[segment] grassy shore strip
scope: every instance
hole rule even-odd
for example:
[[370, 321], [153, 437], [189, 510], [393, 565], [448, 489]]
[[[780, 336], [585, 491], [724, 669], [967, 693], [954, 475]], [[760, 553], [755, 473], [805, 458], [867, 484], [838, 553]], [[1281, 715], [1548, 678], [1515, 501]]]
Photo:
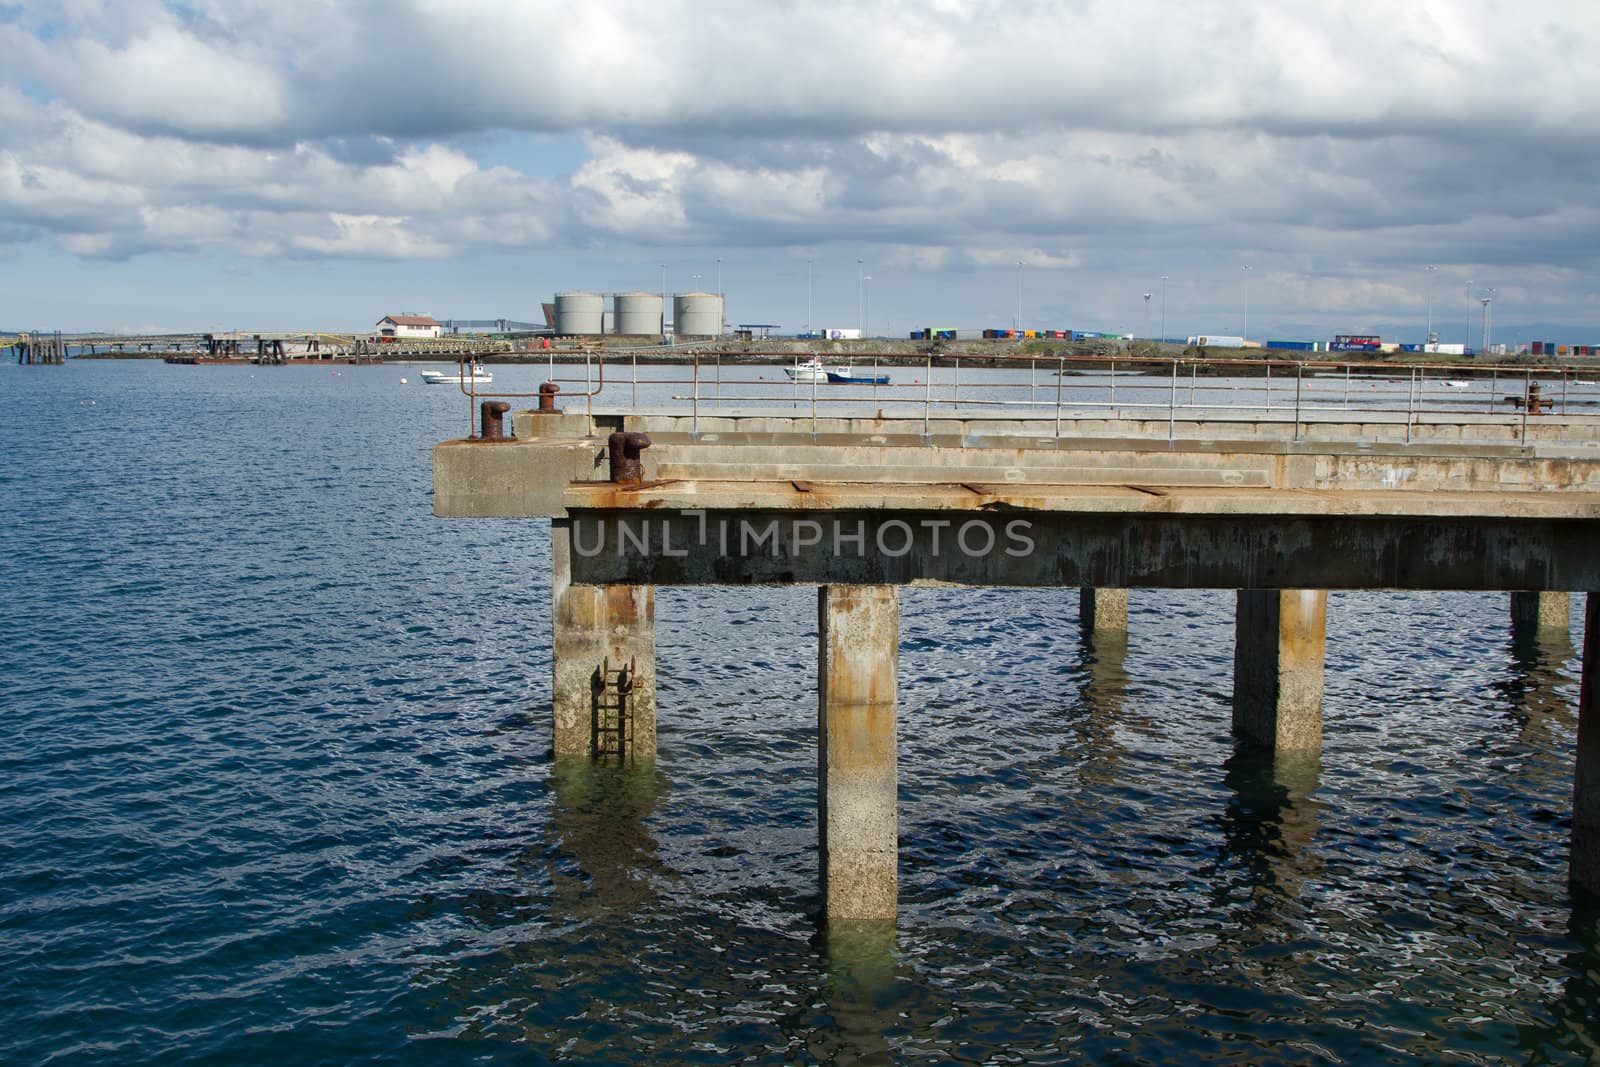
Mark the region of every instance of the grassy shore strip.
[[[691, 365], [698, 356], [702, 364], [745, 365], [783, 364], [816, 356], [825, 362], [849, 361], [856, 367], [924, 365], [930, 354], [942, 365], [959, 359], [963, 365], [985, 367], [1024, 367], [1049, 360], [1128, 360], [1128, 373], [1161, 373], [1174, 359], [1201, 363], [1200, 374], [1266, 374], [1266, 363], [1377, 367], [1410, 366], [1471, 369], [1491, 365], [1477, 357], [1418, 352], [1354, 353], [1286, 351], [1263, 348], [1216, 349], [1148, 341], [1114, 341], [1009, 340], [935, 343], [908, 340], [810, 341], [788, 339], [706, 342], [689, 345], [640, 345], [637, 340], [609, 339], [597, 345], [559, 341], [552, 348], [516, 347], [475, 352], [476, 359], [485, 364], [577, 364], [602, 358], [609, 365]], [[355, 362], [400, 364], [456, 361], [457, 356], [402, 353], [389, 357], [379, 348], [361, 357], [291, 358], [286, 365], [335, 365]], [[1497, 356], [1493, 366], [1600, 368], [1600, 357]], [[195, 353], [158, 352], [74, 354], [71, 359], [177, 359], [193, 363]], [[250, 359], [202, 359], [201, 364], [244, 364]]]

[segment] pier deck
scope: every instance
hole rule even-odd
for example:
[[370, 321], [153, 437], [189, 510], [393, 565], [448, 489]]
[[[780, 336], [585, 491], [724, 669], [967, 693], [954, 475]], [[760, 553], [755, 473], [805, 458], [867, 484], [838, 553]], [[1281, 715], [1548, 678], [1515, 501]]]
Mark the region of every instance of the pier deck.
[[[1127, 588], [1233, 588], [1238, 594], [1233, 730], [1238, 745], [1294, 758], [1320, 749], [1326, 589], [1509, 590], [1515, 626], [1565, 626], [1568, 593], [1600, 590], [1600, 420], [1590, 415], [1522, 420], [1467, 415], [1428, 422], [1345, 413], [1317, 418], [1065, 418], [927, 417], [674, 411], [514, 415], [515, 438], [448, 441], [434, 448], [435, 513], [443, 517], [542, 517], [552, 520], [555, 756], [560, 760], [595, 758], [602, 737], [631, 736], [625, 758], [654, 758], [655, 585], [809, 584], [818, 586], [819, 845], [825, 913], [832, 919], [892, 919], [895, 912], [895, 683], [900, 585], [944, 584], [1078, 588], [1086, 629], [1125, 628]], [[1588, 598], [1570, 872], [1574, 893], [1600, 895], [1600, 712], [1595, 705], [1597, 599]]]

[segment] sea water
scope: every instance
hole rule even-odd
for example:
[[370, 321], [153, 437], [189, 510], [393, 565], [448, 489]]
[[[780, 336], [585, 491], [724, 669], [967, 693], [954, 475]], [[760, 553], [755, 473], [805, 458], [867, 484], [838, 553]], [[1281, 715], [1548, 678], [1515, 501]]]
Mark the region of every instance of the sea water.
[[[1073, 590], [907, 589], [902, 594], [899, 719], [900, 917], [895, 932], [820, 925], [816, 846], [815, 592], [799, 588], [658, 591], [660, 759], [651, 770], [555, 767], [550, 760], [549, 535], [545, 521], [445, 521], [431, 517], [429, 447], [468, 432], [468, 401], [401, 366], [177, 367], [151, 362], [73, 361], [62, 367], [0, 367], [0, 707], [0, 1061], [20, 1063], [1240, 1063], [1586, 1063], [1600, 1046], [1597, 916], [1575, 910], [1566, 892], [1581, 617], [1566, 640], [1514, 647], [1504, 594], [1331, 593], [1321, 759], [1273, 771], [1235, 756], [1229, 736], [1233, 602], [1230, 591], [1133, 591], [1126, 643], [1082, 641]], [[495, 366], [495, 388], [534, 392], [545, 368]]]

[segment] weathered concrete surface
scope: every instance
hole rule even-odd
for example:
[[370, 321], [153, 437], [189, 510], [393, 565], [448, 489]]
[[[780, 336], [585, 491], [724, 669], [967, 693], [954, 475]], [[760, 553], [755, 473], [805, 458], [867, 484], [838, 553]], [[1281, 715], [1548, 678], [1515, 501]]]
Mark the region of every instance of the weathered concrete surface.
[[1568, 630], [1570, 613], [1570, 594], [1566, 592], [1544, 591], [1516, 591], [1511, 594], [1511, 618], [1516, 638], [1525, 638], [1530, 631], [1559, 630], [1564, 633]]
[[1408, 420], [1403, 412], [1304, 410], [1297, 426], [1292, 410], [1265, 414], [1177, 413], [1176, 418], [1148, 417], [1124, 408], [1116, 418], [1068, 404], [1059, 420], [1050, 412], [1033, 418], [969, 410], [956, 417], [936, 401], [925, 421], [919, 405], [884, 404], [879, 414], [827, 414], [838, 409], [823, 405], [815, 418], [788, 407], [713, 409], [702, 396], [701, 413], [629, 413], [599, 410], [595, 420], [650, 432], [713, 435], [754, 435], [802, 430], [819, 435], [922, 437], [938, 440], [1010, 436], [1035, 439], [1166, 442], [1241, 442], [1360, 443], [1374, 447], [1412, 448], [1418, 445], [1541, 447], [1600, 441], [1600, 415], [1570, 415], [1524, 419], [1507, 409], [1485, 414], [1423, 413]]
[[1322, 705], [1325, 653], [1326, 592], [1321, 590], [1272, 590], [1244, 589], [1237, 592], [1236, 637], [1234, 669], [1233, 726], [1235, 740], [1246, 748], [1283, 753], [1306, 753], [1321, 747]]
[[[1600, 446], [1568, 443], [1526, 448], [1497, 444], [1394, 444], [1273, 441], [1163, 441], [947, 434], [940, 438], [871, 431], [884, 425], [868, 423], [858, 434], [813, 434], [789, 431], [685, 434], [656, 428], [663, 417], [594, 420], [601, 433], [613, 424], [652, 435], [653, 446], [645, 457], [644, 479], [737, 483], [805, 481], [884, 484], [987, 483], [1005, 487], [1080, 485], [1085, 486], [1224, 487], [1343, 491], [1600, 493]], [[480, 446], [470, 442], [448, 442], [434, 449], [436, 513], [447, 517], [561, 516], [558, 487], [563, 474], [576, 481], [603, 477], [603, 439], [573, 435], [562, 437], [520, 437], [512, 444]], [[557, 419], [571, 421], [566, 415], [540, 417], [531, 428], [537, 430]]]
[[1126, 634], [1128, 623], [1128, 593], [1126, 589], [1086, 587], [1080, 589], [1079, 610], [1080, 623], [1085, 634]]
[[[653, 587], [574, 585], [572, 581], [569, 524], [564, 520], [552, 521], [553, 749], [557, 760], [584, 759], [615, 750], [622, 758], [636, 762], [653, 761], [656, 756], [656, 666]], [[633, 689], [626, 697], [626, 716], [618, 716], [617, 672], [628, 666]], [[608, 688], [599, 688], [603, 671]]]
[[819, 858], [825, 910], [828, 920], [893, 919], [897, 910], [897, 763], [896, 712], [899, 625], [897, 590], [891, 586], [822, 586], [818, 592], [819, 662]]
[[1586, 596], [1585, 622], [1573, 810], [1572, 841], [1569, 874], [1573, 894], [1600, 903], [1600, 598], [1592, 585]]
[[1568, 590], [1600, 583], [1600, 554], [1591, 549], [1600, 525], [1600, 497], [1583, 494], [1310, 493], [1263, 490], [1141, 490], [1113, 487], [1045, 487], [927, 486], [911, 487], [674, 484], [629, 491], [612, 486], [572, 486], [565, 501], [573, 517], [575, 581], [602, 584], [904, 584], [920, 582], [1045, 587], [1292, 589]]
[[509, 518], [562, 515], [562, 495], [572, 481], [604, 476], [606, 458], [604, 441], [581, 439], [546, 440], [522, 437], [493, 443], [468, 440], [447, 441], [433, 447], [434, 493], [434, 515], [445, 518]]

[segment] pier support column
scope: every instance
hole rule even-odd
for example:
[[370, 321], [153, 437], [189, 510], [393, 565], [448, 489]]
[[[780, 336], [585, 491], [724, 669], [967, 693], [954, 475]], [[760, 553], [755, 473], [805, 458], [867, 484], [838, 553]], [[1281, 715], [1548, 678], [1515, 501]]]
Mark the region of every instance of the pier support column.
[[1279, 752], [1308, 752], [1320, 749], [1325, 647], [1326, 590], [1239, 590], [1237, 600], [1233, 717], [1234, 740], [1248, 747]]
[[1572, 895], [1590, 902], [1600, 902], [1600, 595], [1591, 590], [1586, 597], [1574, 796], [1569, 878]]
[[897, 765], [896, 706], [899, 626], [897, 586], [819, 586], [818, 599], [819, 661], [818, 684], [819, 801], [818, 808], [820, 874], [827, 920], [893, 920], [897, 912]]
[[1126, 633], [1128, 624], [1128, 590], [1121, 588], [1107, 588], [1081, 587], [1080, 592], [1080, 622], [1085, 635], [1096, 633]]
[[552, 519], [552, 608], [554, 755], [558, 760], [613, 755], [632, 761], [653, 761], [656, 756], [656, 671], [653, 586], [583, 586], [571, 584], [570, 520]]
[[1560, 629], [1564, 634], [1569, 630], [1570, 593], [1564, 592], [1513, 591], [1511, 595], [1510, 609], [1514, 640], [1532, 640], [1537, 633]]

